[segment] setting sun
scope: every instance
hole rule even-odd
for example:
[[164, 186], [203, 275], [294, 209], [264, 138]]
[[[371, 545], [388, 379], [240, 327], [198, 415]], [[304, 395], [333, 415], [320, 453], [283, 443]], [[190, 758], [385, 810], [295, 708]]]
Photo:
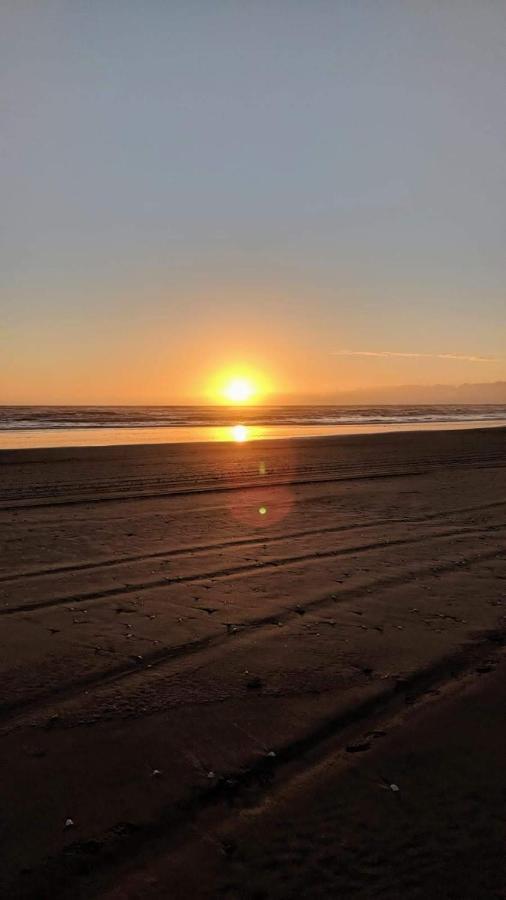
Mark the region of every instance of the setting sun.
[[225, 397], [231, 402], [236, 403], [244, 403], [250, 400], [256, 392], [255, 386], [250, 379], [242, 377], [234, 377], [225, 385], [224, 392]]
[[211, 402], [229, 405], [237, 405], [260, 404], [264, 402], [271, 389], [271, 382], [261, 373], [255, 369], [239, 365], [237, 368], [231, 366], [215, 374], [208, 383], [207, 393]]

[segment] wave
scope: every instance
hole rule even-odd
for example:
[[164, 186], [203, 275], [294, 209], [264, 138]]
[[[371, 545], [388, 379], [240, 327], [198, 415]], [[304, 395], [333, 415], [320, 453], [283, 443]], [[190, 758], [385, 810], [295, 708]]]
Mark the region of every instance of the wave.
[[69, 429], [147, 428], [227, 426], [240, 422], [246, 425], [265, 426], [315, 426], [413, 424], [473, 422], [490, 422], [506, 420], [506, 404], [471, 405], [446, 405], [305, 406], [220, 407], [212, 406], [112, 406], [105, 407], [79, 406], [0, 406], [0, 431], [14, 432]]

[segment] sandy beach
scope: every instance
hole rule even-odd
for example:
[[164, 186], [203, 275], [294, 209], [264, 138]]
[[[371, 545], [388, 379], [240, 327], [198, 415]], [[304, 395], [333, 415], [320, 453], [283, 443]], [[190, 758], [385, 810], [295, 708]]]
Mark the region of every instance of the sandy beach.
[[11, 898], [96, 898], [118, 900], [177, 898], [485, 898], [506, 897], [504, 798], [506, 584], [505, 429], [399, 433], [239, 443], [0, 451], [0, 610], [2, 634], [0, 721], [0, 895]]

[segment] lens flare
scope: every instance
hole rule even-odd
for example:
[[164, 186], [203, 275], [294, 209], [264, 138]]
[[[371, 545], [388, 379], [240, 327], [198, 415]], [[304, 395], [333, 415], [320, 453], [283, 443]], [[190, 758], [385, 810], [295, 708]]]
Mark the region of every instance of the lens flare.
[[290, 517], [293, 511], [295, 502], [293, 492], [289, 486], [266, 485], [266, 486], [235, 492], [226, 501], [230, 515], [233, 520], [249, 529], [253, 528], [262, 530], [272, 528]]

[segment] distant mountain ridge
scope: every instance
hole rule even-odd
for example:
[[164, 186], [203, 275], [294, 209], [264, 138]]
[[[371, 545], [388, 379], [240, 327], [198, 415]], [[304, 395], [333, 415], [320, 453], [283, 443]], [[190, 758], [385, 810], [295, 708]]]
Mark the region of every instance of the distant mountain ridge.
[[[372, 404], [506, 404], [506, 380], [487, 383], [465, 383], [457, 385], [415, 385], [381, 386], [377, 388], [366, 388], [347, 391], [337, 391], [324, 395], [301, 397], [297, 402], [305, 403]], [[294, 403], [293, 397], [279, 397], [279, 402]]]

